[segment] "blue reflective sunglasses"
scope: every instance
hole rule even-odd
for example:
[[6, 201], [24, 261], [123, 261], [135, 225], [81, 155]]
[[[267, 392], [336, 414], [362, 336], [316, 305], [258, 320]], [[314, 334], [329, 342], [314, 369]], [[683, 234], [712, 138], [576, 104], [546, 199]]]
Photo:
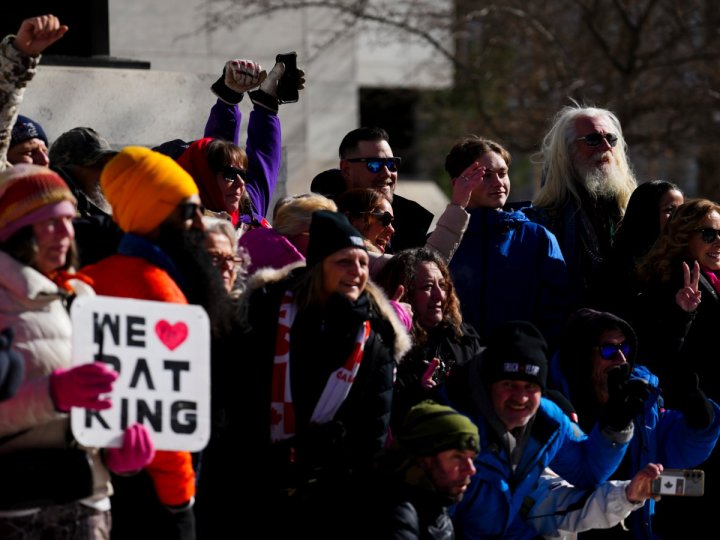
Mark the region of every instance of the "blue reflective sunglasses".
[[347, 158], [346, 161], [353, 163], [364, 162], [368, 170], [374, 174], [378, 173], [383, 167], [387, 167], [390, 172], [396, 172], [403, 160], [399, 157], [382, 158], [364, 157], [359, 158]]
[[595, 348], [599, 351], [601, 357], [605, 360], [609, 360], [613, 358], [618, 352], [622, 352], [625, 357], [627, 357], [631, 350], [631, 346], [626, 342], [616, 344], [612, 344], [608, 343], [596, 346]]

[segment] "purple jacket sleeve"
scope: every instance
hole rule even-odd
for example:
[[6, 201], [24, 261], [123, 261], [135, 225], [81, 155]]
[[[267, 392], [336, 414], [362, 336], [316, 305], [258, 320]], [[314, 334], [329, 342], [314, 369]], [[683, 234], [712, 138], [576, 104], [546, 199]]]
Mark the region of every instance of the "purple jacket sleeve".
[[282, 149], [281, 126], [278, 116], [263, 108], [256, 106], [250, 114], [246, 147], [246, 151], [249, 163], [246, 190], [252, 202], [256, 218], [262, 218], [266, 217], [270, 200], [276, 187], [282, 158]]
[[227, 140], [239, 145], [239, 135], [241, 123], [241, 114], [238, 105], [230, 105], [218, 99], [215, 104], [211, 109], [205, 128], [204, 137], [209, 137]]

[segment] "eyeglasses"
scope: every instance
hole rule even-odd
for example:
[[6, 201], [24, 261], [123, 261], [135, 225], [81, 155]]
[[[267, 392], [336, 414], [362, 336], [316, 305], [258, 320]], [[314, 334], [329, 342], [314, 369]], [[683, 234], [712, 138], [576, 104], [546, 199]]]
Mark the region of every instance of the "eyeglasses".
[[226, 164], [222, 170], [224, 179], [230, 183], [236, 182], [238, 176], [244, 181], [246, 181], [246, 170], [232, 166]]
[[618, 352], [622, 352], [623, 355], [627, 357], [631, 350], [631, 346], [626, 342], [621, 343], [617, 344], [608, 343], [596, 346], [595, 349], [599, 351], [600, 356], [605, 360], [609, 360], [613, 358]]
[[210, 256], [212, 261], [213, 266], [219, 269], [226, 267], [230, 270], [233, 270], [237, 262], [237, 258], [232, 255], [224, 255], [220, 253], [216, 252], [210, 252]]
[[194, 218], [196, 214], [204, 215], [205, 208], [201, 204], [193, 203], [184, 203], [179, 206], [181, 210], [181, 216], [183, 220], [190, 220]]
[[702, 228], [695, 231], [699, 232], [703, 241], [708, 244], [712, 244], [716, 239], [716, 238], [720, 237], [720, 230], [712, 228]]
[[583, 137], [580, 137], [575, 140], [580, 141], [585, 141], [585, 144], [590, 147], [596, 147], [600, 145], [604, 138], [611, 147], [616, 147], [618, 140], [618, 136], [612, 133], [607, 133], [603, 135], [597, 132], [593, 132]]
[[383, 227], [387, 227], [394, 222], [394, 216], [390, 212], [384, 211], [386, 212], [365, 212], [368, 214], [378, 219], [378, 220], [382, 225]]
[[402, 161], [401, 157], [380, 158], [362, 157], [360, 158], [349, 158], [345, 160], [352, 163], [364, 162], [368, 170], [374, 174], [379, 172], [384, 166], [391, 172], [396, 172]]

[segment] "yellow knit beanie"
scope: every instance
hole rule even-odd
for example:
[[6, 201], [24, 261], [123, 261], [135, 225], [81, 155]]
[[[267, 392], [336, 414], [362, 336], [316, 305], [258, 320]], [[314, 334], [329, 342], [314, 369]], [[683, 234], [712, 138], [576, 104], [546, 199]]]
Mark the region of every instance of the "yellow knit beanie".
[[131, 147], [125, 148], [109, 161], [101, 173], [100, 182], [105, 196], [112, 207], [113, 218], [123, 231], [143, 235], [151, 231], [161, 224], [183, 200], [198, 193], [198, 189], [192, 177], [170, 157], [143, 147]]

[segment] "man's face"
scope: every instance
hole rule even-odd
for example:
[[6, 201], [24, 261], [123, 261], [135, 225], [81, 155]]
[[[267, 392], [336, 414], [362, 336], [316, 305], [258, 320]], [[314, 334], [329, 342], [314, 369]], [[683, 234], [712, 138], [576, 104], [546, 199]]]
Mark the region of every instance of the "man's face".
[[470, 198], [469, 208], [482, 208], [501, 209], [507, 200], [510, 190], [510, 181], [508, 173], [508, 167], [504, 159], [498, 154], [494, 152], [488, 152], [477, 160], [486, 170], [481, 183], [472, 191]]
[[44, 141], [37, 138], [33, 138], [15, 145], [8, 149], [7, 156], [8, 161], [14, 165], [22, 163], [34, 164], [47, 167], [49, 165], [48, 150]]
[[508, 431], [520, 427], [525, 426], [538, 410], [541, 398], [541, 387], [535, 383], [519, 380], [512, 380], [504, 379], [491, 384], [491, 399], [495, 413], [503, 423]]
[[204, 230], [202, 219], [202, 207], [199, 195], [192, 195], [181, 202], [164, 222], [164, 224], [177, 230], [184, 230], [195, 229]]
[[351, 162], [347, 159], [360, 158], [386, 158], [393, 157], [392, 149], [386, 140], [361, 141], [356, 149], [352, 149], [345, 158], [340, 161], [340, 169], [345, 180], [347, 189], [360, 188], [371, 188], [381, 191], [391, 202], [395, 189], [398, 175], [397, 170], [391, 172], [386, 165], [381, 167], [374, 173], [370, 170], [365, 162]]
[[620, 174], [620, 168], [617, 155], [622, 149], [618, 141], [614, 148], [604, 137], [609, 134], [618, 135], [609, 120], [604, 117], [580, 117], [575, 120], [576, 139], [597, 133], [602, 136], [598, 145], [594, 146], [588, 144], [586, 140], [576, 140], [571, 143], [570, 152], [574, 168], [579, 179], [583, 184], [587, 192], [594, 195], [613, 195], [618, 192], [615, 184]]
[[592, 383], [598, 403], [605, 404], [608, 399], [608, 372], [612, 369], [620, 365], [627, 363], [627, 359], [620, 346], [625, 343], [626, 338], [623, 332], [618, 329], [609, 329], [602, 333], [592, 351], [592, 372], [591, 370]]
[[476, 472], [473, 461], [477, 454], [471, 450], [464, 450], [450, 449], [433, 456], [419, 458], [421, 465], [439, 493], [449, 497], [457, 502], [461, 499], [469, 484], [471, 476]]

